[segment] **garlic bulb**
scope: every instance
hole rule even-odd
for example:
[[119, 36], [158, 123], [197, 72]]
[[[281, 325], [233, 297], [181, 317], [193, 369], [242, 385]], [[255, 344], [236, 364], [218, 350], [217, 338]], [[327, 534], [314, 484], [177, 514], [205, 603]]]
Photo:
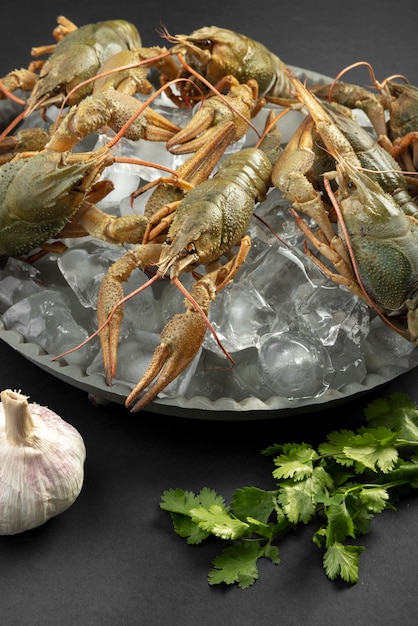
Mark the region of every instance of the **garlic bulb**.
[[26, 396], [18, 392], [9, 389], [1, 392], [0, 417], [0, 535], [12, 535], [38, 526], [67, 509], [75, 500], [81, 491], [84, 475], [84, 464], [86, 453], [84, 442], [78, 431], [49, 409], [33, 403], [29, 404]]

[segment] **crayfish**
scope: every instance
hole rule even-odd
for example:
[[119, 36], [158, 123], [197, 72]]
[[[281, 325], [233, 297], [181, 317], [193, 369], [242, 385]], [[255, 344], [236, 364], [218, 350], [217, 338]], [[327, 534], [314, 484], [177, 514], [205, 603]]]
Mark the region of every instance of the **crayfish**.
[[[187, 193], [183, 200], [176, 204], [176, 209], [163, 243], [154, 247], [156, 254], [154, 261], [149, 258], [149, 244], [138, 246], [124, 256], [111, 267], [107, 276], [103, 279], [99, 296], [99, 327], [105, 326], [101, 333], [101, 340], [107, 381], [109, 385], [116, 371], [118, 338], [123, 311], [117, 303], [123, 299], [121, 284], [135, 268], [154, 264], [158, 267], [156, 277], [164, 277], [167, 273], [171, 280], [181, 288], [178, 278], [181, 273], [194, 271], [200, 266], [208, 268], [207, 273], [198, 279], [191, 289], [191, 297], [185, 300], [186, 312], [174, 316], [161, 332], [161, 344], [157, 348], [148, 370], [126, 400], [126, 406], [133, 411], [139, 410], [149, 402], [189, 365], [199, 350], [208, 327], [206, 319], [211, 301], [233, 278], [244, 261], [250, 246], [250, 240], [244, 233], [252, 217], [255, 203], [264, 199], [270, 184], [272, 164], [276, 159], [280, 148], [280, 137], [276, 131], [271, 131], [265, 140], [267, 148], [261, 143], [260, 148], [246, 148], [231, 156], [223, 163], [214, 177], [202, 182]], [[229, 255], [236, 245], [240, 249], [225, 264], [221, 263], [222, 256]], [[111, 312], [113, 316], [107, 325], [107, 318]], [[166, 214], [166, 207], [161, 208], [162, 215]], [[160, 213], [153, 217], [159, 222]], [[228, 126], [224, 133], [227, 141]], [[219, 146], [220, 136], [214, 144]]]
[[[339, 103], [347, 107], [364, 111], [373, 126], [378, 142], [394, 157], [398, 160], [400, 167], [407, 171], [416, 171], [418, 166], [417, 147], [418, 87], [410, 84], [404, 76], [400, 75], [387, 78], [382, 81], [378, 81], [370, 64], [362, 61], [353, 64], [341, 72], [338, 76], [330, 85], [317, 87], [314, 92], [320, 99]], [[363, 65], [367, 67], [374, 87], [378, 94], [358, 85], [351, 85], [338, 80], [342, 74], [353, 68]], [[395, 82], [395, 78], [401, 79], [403, 82]], [[409, 180], [413, 185], [417, 181]]]
[[227, 29], [212, 26], [200, 28], [188, 35], [183, 34], [172, 36], [165, 29], [161, 35], [174, 44], [173, 52], [182, 52], [188, 65], [183, 67], [182, 75], [190, 77], [190, 68], [197, 70], [197, 75], [193, 71], [194, 83], [186, 82], [177, 101], [181, 105], [186, 104], [191, 100], [200, 100], [202, 91], [207, 94], [208, 89], [207, 82], [215, 86], [224, 84], [232, 77], [242, 84], [256, 79], [260, 96], [288, 98], [290, 84], [286, 75], [284, 62], [261, 43], [254, 40], [244, 35]]
[[[392, 195], [384, 190], [369, 165], [367, 172], [363, 170], [363, 165], [352, 145], [327, 111], [311, 93], [291, 74], [292, 85], [309, 112], [299, 130], [280, 156], [274, 168], [272, 176], [273, 183], [280, 188], [296, 209], [295, 217], [307, 238], [320, 254], [333, 265], [334, 272], [311, 252], [311, 256], [321, 269], [336, 282], [347, 287], [378, 312], [384, 320], [400, 334], [417, 344], [418, 336], [417, 310], [418, 298], [418, 225], [414, 217], [408, 216]], [[335, 162], [335, 169], [322, 172], [325, 188], [338, 218], [338, 233], [334, 229], [319, 190], [315, 188], [309, 176], [315, 160], [312, 133], [314, 127], [329, 154]], [[301, 212], [313, 219], [318, 227], [318, 232], [312, 232], [296, 212]], [[337, 191], [331, 191], [331, 181], [337, 184]]]

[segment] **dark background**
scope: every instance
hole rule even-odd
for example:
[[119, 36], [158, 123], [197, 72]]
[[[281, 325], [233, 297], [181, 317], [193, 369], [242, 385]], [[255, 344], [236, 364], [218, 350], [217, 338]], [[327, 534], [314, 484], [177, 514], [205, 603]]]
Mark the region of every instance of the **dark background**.
[[[361, 409], [369, 400], [401, 390], [418, 401], [415, 370], [363, 398], [308, 415], [246, 422], [205, 421], [164, 416], [148, 412], [132, 415], [119, 405], [94, 408], [83, 391], [75, 389], [34, 366], [2, 342], [0, 346], [0, 386], [20, 389], [38, 403], [47, 405], [80, 430], [87, 447], [85, 486], [79, 498], [69, 510], [42, 527], [19, 536], [0, 539], [0, 591], [1, 623], [7, 626], [24, 624], [55, 625], [190, 624], [325, 625], [417, 623], [418, 505], [416, 494], [403, 498], [396, 512], [388, 511], [374, 519], [370, 534], [360, 542], [367, 547], [361, 558], [359, 583], [353, 586], [328, 581], [322, 570], [321, 551], [312, 544], [313, 527], [307, 526], [282, 541], [282, 564], [260, 563], [260, 580], [249, 590], [209, 587], [205, 579], [212, 560], [219, 552], [218, 542], [192, 548], [174, 534], [169, 516], [158, 507], [163, 490], [176, 487], [197, 491], [208, 485], [229, 499], [235, 489], [248, 484], [267, 489], [274, 488], [271, 459], [260, 456], [260, 450], [275, 442], [304, 441], [318, 443], [331, 429], [356, 427], [361, 421]], [[3, 0], [0, 27], [0, 77], [15, 67], [28, 65], [31, 46], [49, 43], [57, 14], [64, 14], [78, 25], [101, 20], [120, 18], [135, 22], [146, 46], [160, 43], [156, 30], [162, 22], [171, 33], [187, 33], [203, 25], [216, 25], [242, 32], [266, 44], [287, 63], [331, 75], [357, 60], [371, 61], [379, 79], [394, 73], [405, 73], [413, 83], [418, 84], [417, 25], [418, 9], [415, 0], [348, 2], [280, 0], [258, 2], [162, 0], [89, 3], [76, 0], [53, 3], [47, 0], [25, 4]], [[358, 80], [368, 83], [364, 70]]]

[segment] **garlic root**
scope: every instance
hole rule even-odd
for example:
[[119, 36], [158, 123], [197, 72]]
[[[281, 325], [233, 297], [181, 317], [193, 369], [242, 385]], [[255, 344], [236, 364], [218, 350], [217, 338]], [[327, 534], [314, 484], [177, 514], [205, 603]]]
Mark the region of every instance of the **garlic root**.
[[80, 433], [51, 410], [33, 403], [29, 404], [26, 396], [18, 392], [8, 389], [1, 392], [0, 417], [0, 535], [13, 535], [41, 525], [52, 517], [61, 513], [71, 506], [80, 493], [84, 477], [85, 445]]

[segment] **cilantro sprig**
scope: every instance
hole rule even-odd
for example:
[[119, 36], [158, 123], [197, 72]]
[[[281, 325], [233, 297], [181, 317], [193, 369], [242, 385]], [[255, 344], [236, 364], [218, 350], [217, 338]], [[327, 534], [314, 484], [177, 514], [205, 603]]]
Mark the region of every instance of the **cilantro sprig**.
[[267, 491], [253, 486], [236, 489], [228, 506], [222, 496], [206, 487], [197, 494], [179, 489], [171, 489], [163, 493], [160, 507], [170, 513], [175, 532], [190, 544], [199, 544], [211, 535], [229, 544], [214, 561], [208, 576], [209, 585], [236, 584], [241, 588], [249, 588], [258, 578], [257, 560], [264, 557], [276, 564], [280, 564], [280, 552], [277, 542], [290, 530], [301, 524], [318, 521], [312, 540], [323, 552], [323, 567], [330, 580], [340, 578], [349, 583], [357, 583], [359, 575], [359, 558], [364, 547], [355, 543], [358, 537], [367, 533], [374, 515], [394, 506], [398, 496], [411, 488], [418, 488], [418, 407], [406, 394], [396, 393], [386, 400], [377, 400], [369, 404], [363, 412], [368, 423], [355, 431], [345, 430], [331, 432], [325, 441], [315, 448], [307, 443], [276, 444], [264, 450], [263, 454], [273, 456], [275, 488]]

